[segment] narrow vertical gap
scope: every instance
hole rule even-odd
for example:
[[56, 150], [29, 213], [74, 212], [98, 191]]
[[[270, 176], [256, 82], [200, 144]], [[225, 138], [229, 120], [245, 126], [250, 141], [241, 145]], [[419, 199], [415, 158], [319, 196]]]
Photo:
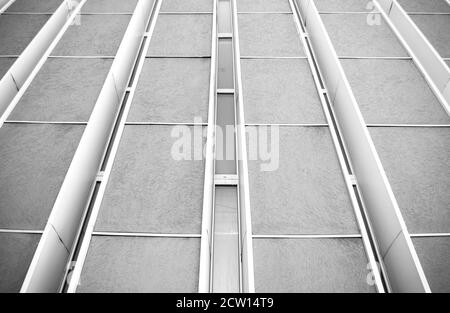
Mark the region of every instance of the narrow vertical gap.
[[64, 293], [68, 290], [70, 282], [70, 277], [73, 270], [71, 264], [77, 261], [83, 240], [84, 239], [89, 222], [93, 207], [95, 203], [101, 183], [96, 181], [94, 188], [87, 210], [84, 218], [82, 224], [81, 230], [71, 258], [69, 264], [67, 271], [64, 277], [62, 289], [61, 291]]

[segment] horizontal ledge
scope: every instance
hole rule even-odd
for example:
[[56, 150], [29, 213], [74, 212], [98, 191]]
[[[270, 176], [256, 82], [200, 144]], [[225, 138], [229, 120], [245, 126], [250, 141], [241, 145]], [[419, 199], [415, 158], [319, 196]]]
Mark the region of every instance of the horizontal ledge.
[[257, 11], [239, 12], [238, 10], [237, 14], [293, 14], [292, 12], [286, 11]]
[[298, 123], [299, 124], [293, 123], [246, 123], [245, 126], [270, 126], [289, 127], [329, 127], [329, 125], [320, 123], [318, 124], [312, 124], [304, 123], [306, 124]]
[[305, 56], [242, 56], [239, 58], [244, 59], [307, 59], [307, 57]]
[[[80, 15], [127, 15], [133, 15], [133, 13], [131, 12], [82, 12], [77, 14]], [[5, 12], [1, 14], [4, 15], [52, 15], [56, 12]]]
[[371, 11], [367, 10], [369, 11], [320, 11], [317, 13], [322, 14], [378, 14], [382, 12], [378, 11]]
[[86, 125], [89, 123], [88, 122], [68, 121], [24, 121], [8, 120], [3, 123], [5, 124], [34, 124], [61, 125]]
[[366, 124], [367, 127], [377, 128], [378, 127], [405, 128], [449, 128], [450, 126], [450, 124]]
[[47, 57], [50, 58], [57, 58], [76, 59], [115, 59], [115, 56], [100, 55], [94, 56], [90, 56], [86, 55], [82, 56], [83, 55], [78, 56], [74, 55], [51, 55]]
[[21, 234], [43, 234], [44, 231], [38, 230], [28, 230], [4, 229], [0, 229], [0, 233], [4, 233]]
[[212, 57], [209, 55], [204, 55], [192, 56], [174, 55], [149, 55], [145, 56], [146, 59], [155, 58], [181, 58], [179, 59], [188, 58], [206, 58], [210, 59]]
[[253, 239], [341, 239], [362, 238], [362, 235], [358, 234], [350, 234], [348, 235], [252, 235]]
[[371, 59], [378, 60], [376, 59], [385, 60], [413, 60], [413, 58], [408, 56], [397, 57], [385, 56], [340, 56], [337, 58], [342, 59]]
[[127, 122], [123, 125], [138, 126], [174, 126], [178, 125], [195, 126], [208, 126], [208, 123], [203, 123], [183, 122]]
[[405, 12], [409, 15], [450, 15], [450, 12]]
[[92, 235], [95, 236], [101, 236], [122, 237], [135, 237], [154, 238], [201, 238], [201, 234], [166, 234], [144, 233], [140, 233], [120, 232], [93, 232]]
[[450, 237], [450, 233], [425, 233], [421, 234], [410, 234], [410, 237], [413, 238], [419, 238], [436, 237]]
[[159, 12], [159, 15], [212, 15], [213, 13], [214, 12], [198, 11], [194, 12], [184, 11], [177, 12], [173, 11], [168, 11], [166, 12]]
[[53, 12], [4, 12], [0, 14], [3, 15], [52, 15], [55, 13]]

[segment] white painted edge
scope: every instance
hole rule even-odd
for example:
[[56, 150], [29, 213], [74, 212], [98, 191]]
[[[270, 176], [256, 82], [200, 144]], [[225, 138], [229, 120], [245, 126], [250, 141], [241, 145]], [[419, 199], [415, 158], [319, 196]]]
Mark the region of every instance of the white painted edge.
[[211, 52], [210, 84], [209, 89], [208, 121], [206, 145], [205, 168], [204, 188], [203, 197], [202, 224], [199, 273], [198, 290], [199, 293], [209, 293], [211, 290], [212, 244], [213, 244], [212, 235], [214, 196], [214, 185], [215, 163], [214, 159], [215, 125], [216, 82], [217, 52], [217, 0], [214, 0], [213, 8], [212, 25]]

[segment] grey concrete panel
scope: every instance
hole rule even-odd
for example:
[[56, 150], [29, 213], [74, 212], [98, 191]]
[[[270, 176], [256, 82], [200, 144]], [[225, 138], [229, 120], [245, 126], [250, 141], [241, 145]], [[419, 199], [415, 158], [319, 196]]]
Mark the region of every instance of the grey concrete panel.
[[17, 12], [48, 13], [52, 13], [62, 4], [63, 0], [38, 0], [40, 1], [32, 0], [16, 0], [7, 10], [6, 12]]
[[[258, 234], [352, 234], [359, 233], [349, 197], [328, 128], [324, 127], [280, 127], [279, 136], [279, 167], [276, 171], [266, 172], [261, 171], [260, 164], [268, 164], [268, 161], [252, 161], [253, 157], [250, 157], [249, 166], [250, 196], [252, 211], [253, 233]], [[250, 156], [252, 149], [248, 148]]]
[[164, 0], [161, 7], [161, 12], [213, 12], [213, 1], [207, 0]]
[[138, 121], [175, 122], [183, 123], [190, 122], [194, 122], [194, 117], [201, 117], [204, 123], [207, 121], [209, 94], [210, 59], [202, 58], [158, 58], [156, 59], [147, 59], [139, 79], [138, 85], [131, 108], [128, 120], [134, 122]]
[[411, 124], [450, 124], [450, 118], [435, 96], [422, 75], [412, 61], [408, 60], [352, 59], [342, 59], [341, 61], [366, 123]]
[[363, 0], [313, 0], [319, 12], [373, 12], [375, 8], [372, 2]]
[[238, 12], [292, 12], [289, 4], [289, 0], [238, 0], [237, 5]]
[[15, 120], [60, 121], [87, 121], [95, 104], [110, 68], [113, 60], [95, 59], [48, 59], [27, 90], [8, 119]]
[[450, 128], [371, 128], [370, 131], [388, 178], [390, 182], [409, 231], [413, 233], [444, 232], [450, 232], [450, 179], [449, 175], [450, 169]]
[[44, 228], [67, 171], [84, 129], [84, 126], [54, 125], [13, 125], [7, 124], [2, 127], [0, 133], [0, 228], [41, 230]]
[[81, 15], [80, 20], [80, 25], [75, 24], [70, 26], [52, 53], [52, 55], [85, 56], [114, 56], [119, 47], [129, 22], [131, 16], [127, 15]]
[[16, 58], [0, 58], [0, 80], [5, 75], [12, 65], [16, 60]]
[[[171, 152], [173, 144], [180, 139], [171, 137], [173, 126], [127, 126], [125, 130], [99, 215], [96, 229], [102, 231], [115, 231], [165, 233], [180, 233], [199, 234], [201, 230], [201, 218], [203, 194], [204, 168], [204, 161], [185, 160], [179, 161], [174, 160]], [[184, 128], [191, 132], [193, 138], [193, 127]], [[196, 146], [196, 151], [201, 153], [201, 147]]]
[[450, 13], [450, 5], [444, 0], [398, 0], [399, 3], [406, 12], [419, 12]]
[[243, 14], [238, 16], [240, 43], [240, 51], [242, 56], [304, 56], [304, 52], [292, 15], [282, 14]]
[[450, 57], [450, 15], [411, 15], [411, 18], [442, 57]]
[[387, 57], [408, 56], [401, 44], [392, 32], [387, 24], [380, 15], [379, 25], [369, 25], [368, 20], [368, 15], [364, 14], [321, 14], [321, 17], [330, 37], [338, 55], [339, 56], [377, 57]]
[[242, 68], [242, 75], [245, 115], [246, 122], [251, 123], [326, 123], [319, 97], [313, 79], [307, 60], [301, 59], [244, 59], [241, 60]]
[[450, 60], [446, 60], [448, 61], [445, 61], [448, 66], [450, 67]]
[[291, 239], [285, 240], [277, 239], [269, 240], [258, 239], [253, 241], [255, 270], [255, 286], [256, 292], [345, 292], [375, 292], [374, 287], [367, 284], [366, 280], [369, 273], [367, 269], [368, 262], [366, 258], [361, 239], [303, 239], [297, 240]]
[[432, 237], [430, 238], [413, 238], [413, 242], [426, 276], [432, 292], [439, 293], [446, 293], [450, 292], [450, 267], [447, 265], [450, 258], [450, 237]]
[[160, 15], [158, 18], [148, 53], [148, 56], [156, 55], [161, 56], [211, 56], [211, 41], [212, 19], [212, 15], [187, 15]]
[[177, 292], [190, 293], [197, 292], [200, 250], [200, 239], [160, 238], [131, 238], [109, 237], [93, 237], [88, 255], [82, 272], [80, 284], [77, 290], [79, 292]]
[[51, 15], [4, 15], [0, 15], [0, 55], [20, 55], [48, 20]]
[[[104, 0], [88, 0], [82, 8], [81, 12], [96, 13], [133, 13], [136, 7], [138, 0], [122, 0], [118, 1]], [[154, 0], [146, 0], [149, 1], [154, 2]]]
[[19, 292], [40, 239], [41, 235], [21, 234], [0, 233], [0, 293], [15, 293]]

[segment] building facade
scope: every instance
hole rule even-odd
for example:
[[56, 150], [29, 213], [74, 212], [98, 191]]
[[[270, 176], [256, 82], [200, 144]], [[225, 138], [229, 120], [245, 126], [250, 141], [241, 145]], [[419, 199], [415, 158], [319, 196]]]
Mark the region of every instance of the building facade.
[[450, 292], [450, 2], [444, 0], [43, 0], [0, 0], [0, 292], [423, 292]]

